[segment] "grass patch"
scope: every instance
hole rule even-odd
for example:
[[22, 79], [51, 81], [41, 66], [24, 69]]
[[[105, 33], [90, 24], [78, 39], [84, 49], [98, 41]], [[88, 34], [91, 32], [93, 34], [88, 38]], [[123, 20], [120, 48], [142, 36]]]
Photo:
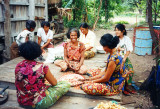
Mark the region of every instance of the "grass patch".
[[132, 12], [126, 12], [128, 13], [124, 13], [118, 16], [129, 17], [135, 17], [136, 15], [136, 13]]
[[127, 21], [119, 21], [115, 22], [115, 24], [129, 24], [129, 22]]
[[[141, 21], [137, 23], [137, 26], [141, 26], [148, 27], [148, 23], [144, 21]], [[135, 25], [136, 27], [136, 24]]]
[[[148, 27], [149, 26], [147, 22], [143, 21], [141, 21], [137, 23], [137, 26], [141, 26]], [[153, 20], [153, 26], [160, 26], [160, 21], [154, 22]], [[136, 24], [135, 25], [136, 27]]]
[[112, 27], [113, 23], [111, 22], [100, 22], [97, 24], [97, 28], [108, 29], [112, 29]]

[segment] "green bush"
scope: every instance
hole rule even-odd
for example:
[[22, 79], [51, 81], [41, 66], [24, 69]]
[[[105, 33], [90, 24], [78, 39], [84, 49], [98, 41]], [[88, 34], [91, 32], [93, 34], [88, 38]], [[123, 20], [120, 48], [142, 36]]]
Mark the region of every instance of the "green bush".
[[69, 22], [67, 18], [63, 18], [63, 22], [65, 27], [67, 28], [71, 28], [74, 27], [79, 28], [79, 25], [82, 23], [80, 22], [75, 21], [71, 20]]
[[[144, 26], [148, 27], [148, 23], [144, 21], [140, 21], [140, 23], [139, 21], [137, 26]], [[160, 21], [157, 21], [156, 24], [153, 20], [153, 26], [160, 26]]]
[[[141, 21], [137, 23], [137, 26], [141, 26], [148, 27], [148, 23], [144, 21]], [[135, 25], [136, 27], [136, 24]]]
[[119, 22], [115, 22], [115, 24], [129, 24], [128, 21], [117, 21]]
[[97, 27], [100, 28], [107, 29], [111, 29], [113, 27], [110, 27], [114, 24], [111, 22], [106, 22], [108, 23], [104, 22], [98, 22]]
[[[74, 27], [79, 28], [79, 27], [82, 22], [80, 21], [75, 21], [71, 20], [69, 22], [68, 19], [64, 17], [63, 20], [64, 25], [66, 28], [70, 28]], [[91, 19], [87, 22], [86, 22], [89, 26], [91, 29], [93, 27], [94, 21], [95, 20]]]
[[124, 16], [131, 17], [136, 16], [136, 14], [134, 13], [127, 13], [125, 14], [124, 15]]
[[153, 20], [153, 25], [156, 26], [160, 26], [160, 21], [154, 22]]
[[[64, 25], [66, 28], [70, 28], [74, 27], [79, 28], [79, 27], [82, 22], [74, 21], [72, 20], [68, 21], [68, 19], [64, 17], [63, 20]], [[115, 23], [111, 22], [99, 21], [96, 26], [96, 28], [110, 29], [111, 29], [111, 26]], [[93, 19], [90, 19], [87, 23], [91, 29], [93, 27], [94, 21]]]
[[136, 13], [132, 12], [124, 12], [126, 13], [122, 13], [115, 16], [127, 17], [135, 17], [136, 15]]

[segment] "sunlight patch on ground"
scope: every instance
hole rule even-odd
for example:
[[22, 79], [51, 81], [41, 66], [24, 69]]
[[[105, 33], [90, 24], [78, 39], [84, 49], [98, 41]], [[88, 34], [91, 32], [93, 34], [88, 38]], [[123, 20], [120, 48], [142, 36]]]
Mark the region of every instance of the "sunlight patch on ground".
[[145, 21], [145, 19], [141, 17], [136, 17], [138, 18], [134, 17], [124, 17], [120, 16], [121, 17], [117, 17], [119, 16], [109, 19], [114, 22], [122, 21], [126, 21], [130, 24], [132, 25], [137, 23], [135, 22], [139, 23], [137, 22]]

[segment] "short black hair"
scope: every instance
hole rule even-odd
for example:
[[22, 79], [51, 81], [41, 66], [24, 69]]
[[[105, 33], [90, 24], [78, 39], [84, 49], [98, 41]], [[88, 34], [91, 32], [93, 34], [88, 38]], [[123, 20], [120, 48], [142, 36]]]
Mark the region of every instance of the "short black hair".
[[41, 23], [41, 27], [45, 27], [44, 26], [45, 21], [42, 21]]
[[43, 25], [43, 29], [44, 27], [45, 26], [46, 26], [50, 28], [50, 23], [47, 21], [45, 21]]
[[81, 23], [79, 27], [79, 28], [83, 27], [81, 28], [87, 28], [85, 29], [89, 28], [89, 25], [88, 24], [84, 22], [85, 23]]
[[35, 21], [31, 20], [27, 20], [26, 22], [26, 26], [27, 30], [31, 31], [31, 27], [33, 29], [35, 29], [36, 25]]
[[119, 42], [119, 38], [116, 36], [114, 37], [110, 34], [105, 34], [101, 37], [100, 42], [100, 43], [102, 46], [106, 46], [111, 49], [115, 48]]
[[42, 53], [42, 51], [40, 45], [39, 46], [36, 42], [30, 41], [28, 41], [24, 43], [19, 46], [19, 55], [23, 57], [28, 60], [33, 60], [40, 56]]
[[125, 25], [123, 24], [118, 24], [115, 26], [115, 30], [116, 28], [122, 32], [124, 31], [123, 35], [127, 35], [126, 28], [125, 30]]
[[70, 39], [70, 33], [74, 31], [75, 32], [77, 32], [77, 38], [81, 37], [80, 36], [79, 30], [75, 28], [70, 28], [67, 33], [68, 34], [66, 34], [68, 39]]

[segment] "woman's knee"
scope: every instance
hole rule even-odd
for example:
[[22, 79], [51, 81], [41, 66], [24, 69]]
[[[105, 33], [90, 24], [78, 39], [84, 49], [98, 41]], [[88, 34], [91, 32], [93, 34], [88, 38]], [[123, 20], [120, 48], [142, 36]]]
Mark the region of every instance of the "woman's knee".
[[61, 61], [62, 60], [57, 60], [53, 63], [57, 66], [59, 66], [59, 65]]
[[56, 60], [54, 63], [55, 65], [60, 67], [62, 70], [63, 71], [64, 71], [68, 68], [67, 63], [63, 60]]
[[62, 62], [61, 61], [60, 66], [62, 70], [62, 71], [66, 71], [68, 67], [67, 63], [66, 62]]
[[79, 71], [80, 74], [86, 74], [87, 72], [87, 67], [84, 65], [82, 65]]

